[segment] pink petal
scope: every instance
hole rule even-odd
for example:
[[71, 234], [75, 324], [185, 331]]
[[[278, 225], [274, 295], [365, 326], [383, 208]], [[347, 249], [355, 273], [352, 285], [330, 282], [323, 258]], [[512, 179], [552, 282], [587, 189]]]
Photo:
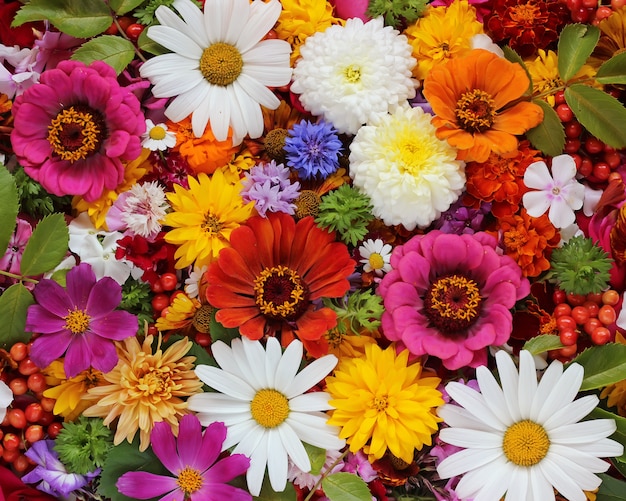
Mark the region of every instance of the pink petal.
[[234, 454], [219, 461], [205, 474], [205, 478], [210, 482], [214, 479], [221, 483], [228, 482], [240, 475], [245, 474], [250, 465], [250, 459], [246, 456], [242, 454]]
[[119, 157], [124, 154], [127, 148], [130, 139], [130, 135], [126, 131], [120, 130], [116, 130], [111, 135], [106, 141], [104, 145], [105, 151], [107, 156], [112, 158]]
[[64, 367], [66, 375], [69, 378], [76, 376], [80, 372], [89, 368], [93, 358], [92, 351], [87, 340], [87, 334], [81, 335], [74, 335], [67, 349], [64, 361]]
[[109, 277], [105, 277], [95, 283], [90, 291], [88, 300], [86, 306], [89, 315], [95, 318], [105, 315], [109, 313], [119, 306], [122, 299], [121, 287], [116, 281]]
[[53, 334], [65, 329], [65, 320], [57, 315], [51, 312], [39, 305], [35, 304], [30, 306], [27, 311], [27, 315], [25, 329], [27, 332], [31, 332], [43, 334]]
[[418, 303], [419, 297], [415, 288], [408, 283], [402, 282], [396, 282], [390, 286], [384, 295], [384, 305], [387, 310], [393, 312], [394, 309], [401, 306], [410, 306], [415, 307]]
[[90, 330], [102, 338], [120, 341], [136, 334], [138, 327], [138, 321], [136, 316], [128, 312], [121, 310], [115, 310], [104, 316], [96, 318], [92, 318], [90, 322]]
[[67, 292], [73, 303], [79, 310], [87, 311], [88, 300], [92, 289], [96, 282], [95, 274], [89, 264], [83, 263], [69, 270], [67, 275], [66, 286]]
[[218, 458], [221, 452], [222, 445], [226, 437], [227, 429], [223, 422], [214, 422], [209, 425], [205, 431], [200, 449], [197, 455], [197, 465], [199, 469], [203, 471], [209, 468]]
[[33, 291], [33, 294], [36, 300], [42, 307], [59, 317], [63, 317], [67, 316], [68, 312], [73, 309], [74, 304], [67, 292], [55, 281], [47, 279], [42, 279], [36, 286]]
[[250, 501], [253, 499], [251, 494], [242, 489], [226, 484], [217, 484], [211, 483], [205, 485], [194, 494], [194, 498], [205, 501], [222, 501], [226, 500], [231, 501]]
[[419, 289], [426, 289], [430, 284], [430, 279], [431, 265], [423, 257], [416, 253], [411, 252], [406, 254], [404, 258], [400, 262], [397, 268], [403, 281], [412, 285]]
[[[181, 462], [176, 449], [176, 441], [170, 426], [167, 422], [156, 422], [153, 428], [150, 439], [153, 450], [156, 455], [165, 467], [171, 472], [176, 475], [178, 471], [184, 468], [185, 464]], [[185, 419], [185, 415], [181, 422]]]
[[[187, 414], [180, 420], [177, 444], [178, 454], [182, 464], [198, 470], [203, 471], [213, 463], [217, 457], [213, 458], [207, 465], [199, 461], [202, 447], [204, 442], [208, 442], [213, 446], [218, 445], [213, 443], [210, 439], [204, 439], [202, 435], [202, 427], [197, 417], [192, 414]], [[218, 455], [221, 450], [221, 443], [219, 446]], [[206, 433], [209, 433], [210, 425]]]
[[163, 476], [145, 472], [126, 472], [118, 480], [116, 484], [118, 491], [126, 496], [137, 499], [148, 499], [168, 493], [175, 490], [179, 500], [183, 499], [183, 493], [179, 490], [176, 478]]
[[54, 360], [62, 356], [70, 344], [73, 335], [68, 330], [64, 330], [59, 333], [43, 335], [35, 339], [30, 351], [30, 356], [37, 366], [41, 368], [45, 368]]
[[467, 245], [458, 235], [448, 234], [440, 234], [434, 242], [432, 251], [434, 259], [432, 262], [438, 272], [445, 271], [443, 272], [461, 270], [464, 268], [468, 253]]
[[[112, 342], [97, 335], [90, 333], [83, 334], [91, 354], [91, 365], [96, 369], [104, 373], [110, 372], [116, 365], [119, 359], [115, 346]], [[71, 345], [68, 351], [68, 355], [66, 355], [66, 361], [69, 354], [73, 347]]]

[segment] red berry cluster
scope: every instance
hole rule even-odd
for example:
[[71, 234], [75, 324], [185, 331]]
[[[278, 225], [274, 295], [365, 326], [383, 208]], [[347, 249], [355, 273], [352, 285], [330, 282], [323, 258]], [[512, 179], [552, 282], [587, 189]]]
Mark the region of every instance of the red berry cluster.
[[553, 358], [570, 359], [587, 346], [592, 345], [603, 345], [612, 340], [613, 335], [609, 327], [614, 326], [617, 316], [614, 306], [619, 303], [619, 292], [610, 289], [601, 293], [591, 293], [586, 295], [567, 293], [561, 290], [556, 290], [553, 296], [554, 301], [556, 305], [553, 314], [559, 334], [560, 340], [564, 347], [549, 353]]
[[116, 19], [106, 31], [105, 34], [112, 35], [117, 35], [120, 27], [124, 31], [124, 35], [131, 41], [136, 43], [139, 37], [145, 28], [145, 26], [136, 22], [134, 18], [126, 16], [121, 16]]
[[6, 383], [14, 394], [14, 399], [11, 405], [7, 410], [6, 416], [0, 425], [0, 464], [10, 465], [18, 473], [22, 473], [28, 470], [33, 463], [24, 454], [27, 448], [33, 443], [45, 438], [55, 438], [58, 434], [62, 427], [62, 422], [52, 413], [56, 400], [44, 397], [43, 393], [48, 387], [45, 376], [29, 357], [30, 345], [19, 341], [13, 345], [4, 357], [4, 366], [0, 368], [0, 379]]
[[574, 23], [590, 23], [595, 25], [604, 19], [608, 18], [612, 14], [613, 10], [621, 7], [626, 4], [626, 0], [612, 0], [609, 2], [603, 2], [607, 5], [602, 5], [596, 0], [566, 0], [566, 4], [571, 13], [571, 18]]

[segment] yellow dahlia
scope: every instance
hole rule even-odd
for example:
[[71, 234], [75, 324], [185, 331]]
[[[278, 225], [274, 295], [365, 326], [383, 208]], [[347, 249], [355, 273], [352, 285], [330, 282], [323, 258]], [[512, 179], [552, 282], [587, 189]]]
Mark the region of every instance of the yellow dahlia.
[[440, 420], [433, 410], [444, 403], [441, 392], [436, 389], [441, 380], [436, 377], [423, 377], [421, 363], [408, 364], [408, 351], [404, 350], [398, 355], [394, 344], [383, 350], [377, 345], [366, 346], [365, 357], [343, 360], [332, 377], [328, 377], [326, 390], [332, 397], [329, 404], [335, 408], [327, 424], [341, 427], [340, 438], [346, 438], [352, 452], [363, 450], [375, 459], [380, 459], [388, 450], [395, 456], [408, 463], [412, 463], [415, 449], [420, 450], [423, 446], [432, 444], [432, 435], [437, 431]]
[[[626, 379], [625, 379], [616, 383], [609, 385], [603, 389], [600, 395], [600, 398], [607, 398], [607, 407], [616, 407], [618, 416], [626, 417]], [[616, 332], [615, 342], [623, 344], [626, 344], [626, 339], [620, 332]]]
[[336, 356], [340, 361], [351, 358], [358, 358], [364, 356], [366, 347], [376, 344], [380, 334], [377, 330], [371, 331], [364, 331], [360, 333], [355, 333], [350, 330], [342, 329], [340, 325], [326, 332], [325, 337], [329, 346], [328, 353]]
[[412, 74], [422, 81], [434, 66], [451, 58], [462, 56], [468, 53], [472, 48], [472, 38], [476, 35], [484, 33], [482, 23], [477, 20], [475, 8], [465, 0], [457, 0], [448, 7], [437, 7], [429, 6], [423, 16], [410, 26], [404, 32], [413, 48], [413, 56], [419, 61]]
[[162, 421], [168, 422], [176, 435], [180, 418], [187, 413], [187, 402], [183, 399], [201, 391], [202, 383], [193, 372], [195, 356], [185, 356], [192, 347], [192, 342], [187, 338], [179, 340], [163, 351], [159, 339], [154, 354], [152, 347], [154, 336], [147, 336], [141, 345], [135, 336], [117, 343], [119, 361], [115, 368], [103, 376], [109, 384], [90, 389], [85, 397], [92, 405], [82, 413], [88, 417], [100, 417], [104, 419], [104, 424], [109, 427], [118, 418], [114, 440], [114, 444], [118, 445], [125, 439], [132, 442], [138, 430], [140, 434], [140, 450], [144, 451], [150, 444], [150, 434], [155, 423]]
[[598, 43], [588, 61], [593, 67], [599, 67], [603, 62], [620, 53], [626, 51], [626, 5], [617, 9], [607, 18], [602, 20], [598, 25], [601, 33]]
[[165, 241], [179, 246], [174, 256], [177, 260], [176, 268], [181, 269], [195, 263], [199, 267], [207, 265], [215, 259], [222, 248], [228, 247], [231, 232], [242, 224], [252, 215], [254, 208], [254, 201], [245, 205], [240, 194], [242, 187], [240, 180], [234, 181], [232, 176], [226, 175], [222, 169], [218, 169], [211, 177], [203, 173], [198, 174], [197, 179], [189, 175], [189, 190], [178, 185], [174, 185], [175, 192], [166, 194], [174, 210], [165, 217], [164, 225], [174, 228], [165, 235]]

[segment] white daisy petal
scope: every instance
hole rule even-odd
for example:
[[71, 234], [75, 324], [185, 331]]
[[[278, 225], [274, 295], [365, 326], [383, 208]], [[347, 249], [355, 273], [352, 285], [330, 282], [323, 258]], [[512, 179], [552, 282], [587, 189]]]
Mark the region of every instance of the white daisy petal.
[[535, 365], [532, 355], [527, 350], [521, 350], [519, 358], [520, 362], [518, 395], [520, 414], [522, 419], [526, 419], [530, 418], [530, 409], [538, 386]]
[[537, 421], [543, 423], [553, 414], [559, 409], [573, 401], [580, 387], [584, 373], [583, 367], [578, 364], [571, 364], [563, 374], [559, 380], [553, 385], [552, 389], [547, 398], [545, 404], [537, 416]]
[[278, 18], [282, 9], [281, 3], [277, 0], [271, 0], [267, 3], [261, 2], [253, 2], [250, 7], [250, 15], [235, 45], [242, 53], [247, 51], [255, 45], [272, 29]]
[[577, 450], [583, 452], [599, 457], [606, 457], [610, 458], [619, 457], [624, 454], [624, 445], [614, 440], [607, 438], [584, 444], [578, 444], [576, 447]]
[[291, 461], [302, 471], [307, 472], [311, 470], [311, 463], [305, 448], [295, 432], [289, 425], [283, 423], [277, 430], [285, 450]]
[[208, 108], [211, 125], [211, 130], [218, 141], [225, 141], [228, 136], [228, 129], [230, 121], [231, 109], [232, 100], [228, 99], [228, 91], [225, 87], [219, 86], [212, 86], [212, 91], [210, 95], [210, 100]]
[[207, 94], [206, 93], [206, 86], [209, 85], [205, 82], [202, 82], [201, 84], [189, 91], [179, 95], [171, 101], [165, 111], [165, 116], [174, 122], [179, 122], [186, 118], [194, 112], [197, 107], [205, 104], [197, 99]]
[[246, 473], [246, 478], [249, 492], [254, 496], [258, 496], [262, 486], [268, 459], [268, 438], [267, 434], [263, 434], [256, 448], [255, 448], [247, 454], [244, 449], [240, 448], [243, 442], [240, 442], [239, 446], [234, 449], [233, 453], [242, 453], [247, 455], [250, 459], [250, 466]]
[[203, 365], [196, 366], [195, 372], [199, 379], [212, 388], [219, 391], [243, 400], [250, 400], [255, 396], [255, 391], [251, 385], [238, 377], [211, 366]]
[[152, 90], [153, 95], [156, 97], [170, 97], [187, 92], [199, 85], [204, 81], [202, 74], [197, 70], [192, 70], [173, 75], [162, 76]]
[[575, 479], [571, 477], [556, 463], [546, 457], [541, 463], [540, 465], [542, 472], [555, 489], [569, 501], [586, 501], [587, 499], [585, 495]]
[[564, 457], [574, 462], [588, 471], [595, 473], [601, 473], [605, 471], [610, 467], [610, 463], [588, 453], [582, 451], [578, 448], [573, 448], [566, 445], [561, 445], [552, 443], [548, 454], [556, 462], [560, 462], [560, 457]]
[[195, 59], [199, 61], [204, 50], [194, 41], [185, 34], [173, 28], [166, 26], [155, 25], [148, 28], [148, 37], [166, 48], [178, 54], [186, 57]]
[[598, 397], [594, 395], [587, 395], [576, 400], [564, 406], [553, 413], [543, 424], [543, 427], [550, 431], [556, 422], [560, 426], [577, 422], [589, 414], [597, 405], [599, 401]]
[[513, 420], [517, 421], [521, 420], [521, 413], [519, 407], [519, 376], [515, 365], [509, 355], [503, 349], [496, 354], [496, 362], [508, 410]]
[[288, 457], [287, 452], [282, 442], [278, 429], [271, 429], [267, 434], [268, 440], [267, 445], [268, 449], [267, 454], [267, 466], [271, 487], [276, 492], [282, 492], [286, 488], [288, 465]]
[[326, 355], [314, 361], [308, 365], [294, 377], [289, 387], [285, 389], [285, 394], [287, 398], [291, 398], [306, 391], [319, 382], [334, 369], [338, 361], [337, 357], [333, 355]]
[[450, 426], [493, 432], [494, 428], [486, 424], [478, 419], [464, 408], [457, 405], [449, 404], [445, 404], [437, 409], [437, 414]]
[[[276, 370], [276, 374], [275, 378], [276, 388], [289, 398], [293, 397], [295, 395], [287, 396], [288, 390], [298, 371], [300, 363], [302, 359], [303, 349], [302, 343], [290, 343], [285, 350]], [[267, 342], [278, 343], [277, 338], [269, 338]]]
[[529, 468], [513, 467], [511, 472], [511, 476], [509, 479], [508, 486], [506, 493], [505, 501], [534, 501], [528, 497], [529, 479]]
[[492, 433], [469, 429], [458, 428], [445, 428], [440, 431], [439, 438], [446, 443], [465, 448], [484, 449], [500, 448], [502, 443], [502, 436]]
[[437, 467], [437, 472], [441, 478], [448, 478], [459, 475], [476, 468], [485, 465], [502, 458], [503, 454], [501, 450], [497, 449], [465, 449], [445, 458]]
[[[185, 23], [175, 25], [176, 29], [187, 34], [201, 47], [207, 47], [209, 43], [208, 37], [204, 28], [202, 13], [198, 7], [188, 0], [175, 0], [173, 7], [179, 12]], [[175, 27], [171, 24], [169, 25]]]
[[554, 501], [555, 499], [554, 489], [543, 473], [541, 468], [535, 467], [533, 468], [529, 468], [529, 479], [532, 496], [529, 496], [529, 501]]
[[[530, 418], [532, 421], [539, 422], [539, 412], [545, 412], [547, 416], [554, 414], [560, 407], [553, 406], [549, 399], [551, 393], [554, 386], [561, 377], [563, 372], [563, 366], [561, 362], [555, 359], [548, 367], [544, 373], [538, 385], [534, 400], [531, 406]], [[543, 411], [547, 406], [547, 410]]]
[[513, 422], [508, 412], [504, 413], [501, 410], [506, 408], [506, 401], [501, 388], [489, 370], [485, 366], [481, 366], [476, 369], [476, 375], [480, 390], [484, 398], [484, 401], [494, 415], [503, 424], [502, 431], [506, 426], [510, 426]]
[[231, 0], [230, 4], [231, 12], [229, 17], [227, 29], [223, 36], [223, 41], [232, 45], [237, 45], [237, 41], [240, 35], [244, 30], [250, 14], [249, 2], [246, 0]]
[[228, 424], [227, 437], [222, 447], [224, 451], [238, 444], [241, 449], [245, 447], [248, 452], [243, 452], [248, 456], [252, 453], [257, 443], [265, 435], [260, 432], [260, 426], [252, 419], [249, 419], [233, 424]]
[[499, 472], [498, 470], [498, 476], [493, 475], [488, 477], [486, 481], [478, 493], [474, 496], [473, 501], [489, 501], [500, 500], [506, 491], [509, 484], [500, 480], [502, 478], [510, 479], [512, 475], [512, 471], [513, 467], [511, 463], [503, 463]]
[[552, 428], [549, 432], [550, 440], [556, 443], [570, 445], [575, 444], [592, 442], [604, 438], [613, 433], [616, 429], [616, 425], [614, 420], [604, 419], [596, 419], [594, 420], [581, 422]]
[[327, 417], [318, 417], [308, 414], [296, 412], [292, 412], [285, 422], [297, 433], [303, 442], [325, 449], [338, 449], [344, 446], [346, 442], [338, 437], [338, 428], [326, 425]]
[[493, 429], [503, 431], [507, 428], [501, 420], [493, 414], [487, 405], [483, 396], [474, 390], [464, 385], [455, 382], [451, 382], [446, 386], [446, 390], [451, 397], [458, 403], [465, 408], [479, 420], [482, 421]]
[[289, 406], [291, 411], [306, 412], [310, 411], [329, 410], [333, 408], [328, 402], [330, 398], [328, 394], [324, 392], [310, 392], [312, 393], [301, 394], [289, 400]]

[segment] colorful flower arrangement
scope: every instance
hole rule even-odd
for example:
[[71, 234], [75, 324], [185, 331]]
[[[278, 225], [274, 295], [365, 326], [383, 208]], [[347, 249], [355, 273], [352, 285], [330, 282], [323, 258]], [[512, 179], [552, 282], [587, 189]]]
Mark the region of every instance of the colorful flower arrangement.
[[0, 500], [201, 501], [245, 500], [312, 501], [473, 501], [626, 501], [626, 107], [626, 1], [620, 0], [0, 0]]

